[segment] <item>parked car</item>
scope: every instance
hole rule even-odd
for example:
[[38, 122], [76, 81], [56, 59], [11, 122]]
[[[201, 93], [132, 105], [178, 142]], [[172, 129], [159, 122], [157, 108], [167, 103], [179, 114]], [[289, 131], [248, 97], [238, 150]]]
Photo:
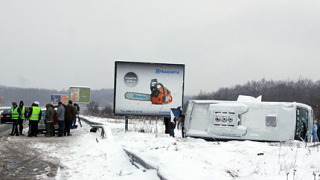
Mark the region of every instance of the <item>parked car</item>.
[[1, 124], [3, 124], [7, 122], [13, 122], [11, 118], [11, 109], [4, 109], [1, 114]]
[[[46, 107], [45, 109], [41, 109], [41, 118], [39, 123], [38, 124], [38, 133], [42, 133], [42, 134], [46, 133], [46, 124], [45, 120], [46, 114]], [[57, 122], [55, 122], [54, 125], [54, 131], [57, 132], [58, 132], [59, 128]], [[55, 111], [57, 111], [58, 106], [54, 106]]]

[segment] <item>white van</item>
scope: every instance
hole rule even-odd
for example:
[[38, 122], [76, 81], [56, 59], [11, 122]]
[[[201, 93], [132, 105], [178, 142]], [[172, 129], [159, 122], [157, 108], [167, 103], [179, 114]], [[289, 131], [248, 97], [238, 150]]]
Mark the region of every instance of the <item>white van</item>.
[[186, 136], [206, 138], [221, 139], [257, 140], [258, 141], [278, 141], [297, 140], [311, 142], [312, 138], [313, 111], [311, 107], [305, 104], [293, 102], [261, 102], [261, 96], [257, 99], [251, 98], [242, 98], [245, 96], [239, 96], [237, 101], [196, 100], [191, 100], [189, 101], [185, 117], [183, 134]]

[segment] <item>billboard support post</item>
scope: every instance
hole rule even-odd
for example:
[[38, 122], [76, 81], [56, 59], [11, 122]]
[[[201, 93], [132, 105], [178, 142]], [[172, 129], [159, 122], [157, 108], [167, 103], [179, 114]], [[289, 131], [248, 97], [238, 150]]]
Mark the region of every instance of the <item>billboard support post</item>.
[[128, 130], [128, 116], [125, 116], [125, 132], [129, 131]]

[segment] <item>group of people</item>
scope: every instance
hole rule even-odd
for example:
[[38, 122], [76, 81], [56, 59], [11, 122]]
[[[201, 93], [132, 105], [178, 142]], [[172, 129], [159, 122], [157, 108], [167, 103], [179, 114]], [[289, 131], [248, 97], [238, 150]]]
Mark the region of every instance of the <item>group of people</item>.
[[76, 128], [76, 114], [78, 114], [80, 109], [79, 110], [79, 106], [76, 104], [75, 103], [73, 107], [72, 105], [72, 101], [70, 99], [67, 105], [63, 105], [60, 101], [58, 104], [58, 108], [56, 114], [56, 118], [58, 123], [59, 129], [58, 137], [66, 136], [71, 136], [70, 129]]
[[[12, 129], [12, 130], [10, 134], [12, 136], [16, 135], [14, 136], [24, 135], [23, 132], [23, 122], [27, 117], [29, 120], [29, 124], [31, 128], [31, 132], [28, 136], [31, 134], [36, 136], [36, 131], [38, 123], [41, 118], [41, 109], [37, 106], [39, 106], [39, 102], [37, 101], [36, 100], [28, 110], [28, 113], [23, 101], [20, 101], [19, 106], [18, 106], [16, 102], [12, 102], [11, 115], [12, 113], [11, 118], [13, 122]], [[19, 129], [18, 127], [19, 125]]]
[[[16, 102], [12, 102], [13, 107], [12, 107], [11, 111], [12, 115], [11, 117], [13, 122], [12, 130], [10, 134], [12, 136], [17, 135], [15, 136], [23, 135], [23, 120], [25, 119], [26, 115], [26, 109], [22, 100], [21, 102], [20, 100], [19, 107]], [[18, 128], [19, 125], [19, 130]]]
[[[52, 104], [47, 104], [46, 107], [45, 121], [46, 127], [46, 137], [50, 137], [54, 136], [54, 123], [57, 123], [59, 127], [58, 137], [67, 136], [71, 136], [70, 129], [77, 128], [76, 121], [76, 114], [79, 114], [80, 109], [76, 102], [73, 106], [70, 100], [66, 106], [59, 101], [58, 106], [57, 112]], [[28, 137], [37, 137], [38, 131], [38, 124], [41, 119], [41, 110], [39, 106], [39, 102], [35, 101], [32, 105], [27, 111], [22, 100], [18, 106], [16, 102], [12, 102], [12, 108], [11, 108], [13, 124], [12, 129], [10, 135], [15, 136], [24, 135], [22, 131], [23, 131], [23, 122], [25, 119], [29, 119], [29, 130]], [[19, 130], [18, 128], [19, 125]]]

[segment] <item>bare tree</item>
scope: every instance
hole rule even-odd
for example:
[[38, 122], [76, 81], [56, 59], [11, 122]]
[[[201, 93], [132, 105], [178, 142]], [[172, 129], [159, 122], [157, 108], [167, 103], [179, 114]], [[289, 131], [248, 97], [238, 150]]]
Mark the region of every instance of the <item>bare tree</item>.
[[109, 117], [107, 118], [113, 117], [113, 108], [110, 106], [106, 106], [101, 112], [101, 117]]
[[90, 115], [96, 116], [99, 115], [99, 110], [98, 106], [99, 107], [98, 103], [94, 102], [96, 101], [91, 101], [90, 103], [86, 105], [87, 107], [87, 114]]

